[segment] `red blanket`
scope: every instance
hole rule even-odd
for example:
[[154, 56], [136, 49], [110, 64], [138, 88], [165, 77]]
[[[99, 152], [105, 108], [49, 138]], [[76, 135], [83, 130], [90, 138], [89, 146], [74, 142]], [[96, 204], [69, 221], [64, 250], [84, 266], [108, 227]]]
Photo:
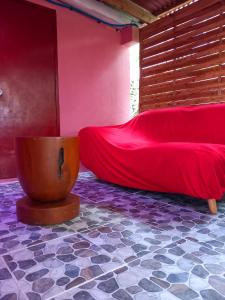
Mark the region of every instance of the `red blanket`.
[[180, 193], [204, 199], [220, 199], [225, 191], [225, 104], [216, 104], [191, 107], [183, 107], [153, 110], [142, 113], [125, 124], [116, 126], [98, 127], [88, 127], [80, 130], [81, 160], [86, 167], [95, 173], [98, 178], [124, 186], [153, 191], [164, 192]]

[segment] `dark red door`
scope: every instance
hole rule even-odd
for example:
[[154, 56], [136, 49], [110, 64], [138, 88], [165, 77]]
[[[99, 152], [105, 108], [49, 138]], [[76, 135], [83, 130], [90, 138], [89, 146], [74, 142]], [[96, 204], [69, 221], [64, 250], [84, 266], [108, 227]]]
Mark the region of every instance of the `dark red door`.
[[16, 176], [15, 156], [14, 143], [15, 136], [54, 136], [59, 134], [57, 91], [57, 45], [56, 22], [56, 16], [54, 11], [31, 3], [23, 0], [0, 0], [0, 178], [8, 178]]

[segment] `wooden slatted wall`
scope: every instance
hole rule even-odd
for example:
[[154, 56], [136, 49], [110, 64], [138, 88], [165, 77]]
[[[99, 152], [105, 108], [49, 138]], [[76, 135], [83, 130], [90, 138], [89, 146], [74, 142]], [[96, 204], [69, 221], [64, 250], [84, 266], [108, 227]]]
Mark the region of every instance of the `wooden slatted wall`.
[[142, 28], [140, 34], [140, 111], [144, 111], [152, 108], [182, 105], [193, 105], [202, 103], [225, 102], [225, 0], [200, 0], [176, 12]]

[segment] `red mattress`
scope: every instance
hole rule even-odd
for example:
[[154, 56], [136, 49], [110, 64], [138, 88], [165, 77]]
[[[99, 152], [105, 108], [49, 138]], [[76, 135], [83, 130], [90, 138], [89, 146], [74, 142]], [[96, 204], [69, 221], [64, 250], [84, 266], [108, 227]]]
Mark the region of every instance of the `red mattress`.
[[82, 163], [100, 179], [124, 186], [152, 191], [180, 193], [204, 199], [220, 199], [225, 191], [225, 104], [216, 104], [191, 107], [183, 107], [153, 110], [142, 113], [123, 125], [102, 127], [88, 127], [81, 130], [79, 134], [80, 138], [81, 156]]

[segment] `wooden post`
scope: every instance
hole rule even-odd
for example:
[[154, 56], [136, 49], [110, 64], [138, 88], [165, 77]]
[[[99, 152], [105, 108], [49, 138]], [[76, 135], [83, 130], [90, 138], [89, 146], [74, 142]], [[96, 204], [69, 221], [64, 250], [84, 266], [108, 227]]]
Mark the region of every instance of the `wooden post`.
[[217, 214], [217, 204], [215, 199], [209, 199], [208, 202], [209, 209], [211, 214]]

